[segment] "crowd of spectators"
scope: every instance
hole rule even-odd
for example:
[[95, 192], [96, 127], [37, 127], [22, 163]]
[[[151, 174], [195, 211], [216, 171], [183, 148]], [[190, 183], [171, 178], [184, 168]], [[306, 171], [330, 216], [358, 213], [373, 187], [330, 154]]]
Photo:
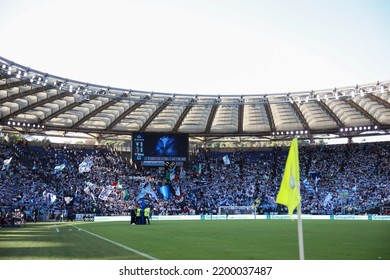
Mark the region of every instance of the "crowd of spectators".
[[[13, 213], [26, 213], [30, 220], [63, 219], [69, 212], [99, 215], [128, 215], [131, 208], [141, 202], [137, 198], [143, 188], [150, 185], [149, 193], [143, 197], [151, 206], [153, 215], [217, 214], [220, 206], [255, 206], [258, 213], [286, 213], [286, 208], [275, 202], [284, 170], [288, 149], [277, 148], [259, 151], [240, 151], [224, 153], [215, 151], [201, 150], [181, 167], [175, 167], [175, 178], [166, 177], [166, 169], [162, 167], [143, 167], [135, 163], [131, 164], [114, 152], [101, 147], [90, 149], [67, 146], [56, 147], [46, 146], [32, 146], [27, 143], [14, 143], [0, 142], [0, 219], [3, 221]], [[383, 214], [382, 206], [390, 203], [390, 142], [338, 145], [308, 145], [299, 148], [301, 180], [302, 212], [308, 214], [361, 214], [372, 213]], [[80, 172], [79, 165], [89, 156], [93, 163], [90, 171]], [[158, 190], [165, 185], [169, 185], [170, 197], [165, 197]], [[65, 168], [55, 169], [63, 163]], [[228, 162], [223, 160], [224, 155], [228, 157]]]

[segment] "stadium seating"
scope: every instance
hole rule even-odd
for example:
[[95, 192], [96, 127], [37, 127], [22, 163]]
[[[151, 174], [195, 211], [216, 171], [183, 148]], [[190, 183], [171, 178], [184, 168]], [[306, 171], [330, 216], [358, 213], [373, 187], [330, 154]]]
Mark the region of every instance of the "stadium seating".
[[[2, 142], [0, 146], [0, 164], [3, 168], [0, 173], [0, 209], [3, 218], [17, 209], [26, 212], [32, 221], [33, 213], [37, 213], [39, 220], [54, 220], [71, 208], [64, 201], [69, 199], [73, 213], [100, 215], [128, 215], [130, 207], [141, 202], [137, 198], [146, 182], [151, 184], [151, 192], [158, 198], [145, 196], [152, 207], [152, 215], [217, 214], [219, 206], [245, 206], [256, 205], [258, 213], [285, 213], [286, 209], [274, 201], [279, 188], [287, 154], [287, 148], [256, 151], [245, 151], [227, 152], [201, 150], [192, 160], [184, 166], [185, 175], [180, 174], [179, 168], [175, 169], [176, 176], [169, 185], [170, 198], [166, 198], [157, 190], [165, 184], [166, 175], [164, 170], [150, 167], [135, 167], [105, 148], [91, 149], [73, 147], [68, 145], [56, 146], [34, 146], [27, 143], [12, 143]], [[299, 151], [300, 155], [302, 210], [305, 214], [382, 214], [389, 213], [390, 195], [390, 142], [357, 144], [317, 146], [302, 146]], [[93, 156], [93, 166], [89, 172], [79, 172], [79, 164], [89, 156]], [[11, 162], [7, 165], [2, 163], [12, 157]], [[201, 166], [201, 172], [195, 172], [195, 168]], [[228, 155], [229, 164], [222, 159]], [[63, 170], [55, 169], [65, 163]]]

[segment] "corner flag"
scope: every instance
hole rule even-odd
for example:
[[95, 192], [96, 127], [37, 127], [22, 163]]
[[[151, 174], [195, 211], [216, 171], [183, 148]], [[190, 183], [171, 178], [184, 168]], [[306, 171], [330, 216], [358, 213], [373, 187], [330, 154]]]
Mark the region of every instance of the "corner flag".
[[298, 147], [297, 138], [294, 138], [290, 147], [285, 167], [284, 173], [279, 192], [276, 199], [276, 203], [282, 204], [288, 207], [288, 213], [292, 219], [293, 212], [298, 206], [301, 200], [299, 188], [300, 188], [300, 181], [299, 162]]
[[299, 250], [299, 254], [300, 260], [304, 260], [304, 252], [303, 235], [300, 200], [301, 202], [300, 191], [300, 181], [299, 162], [298, 145], [297, 138], [294, 138], [291, 144], [288, 155], [280, 189], [276, 199], [277, 203], [285, 205], [288, 207], [288, 213], [293, 220], [292, 215], [295, 209], [297, 208], [298, 218], [298, 232]]

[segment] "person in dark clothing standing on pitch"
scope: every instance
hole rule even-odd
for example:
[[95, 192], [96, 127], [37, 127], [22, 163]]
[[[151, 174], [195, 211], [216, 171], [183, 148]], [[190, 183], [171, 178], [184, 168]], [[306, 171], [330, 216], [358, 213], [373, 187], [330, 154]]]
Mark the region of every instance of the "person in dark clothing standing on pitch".
[[131, 225], [135, 225], [136, 223], [136, 207], [134, 206], [133, 205], [130, 211], [130, 223]]

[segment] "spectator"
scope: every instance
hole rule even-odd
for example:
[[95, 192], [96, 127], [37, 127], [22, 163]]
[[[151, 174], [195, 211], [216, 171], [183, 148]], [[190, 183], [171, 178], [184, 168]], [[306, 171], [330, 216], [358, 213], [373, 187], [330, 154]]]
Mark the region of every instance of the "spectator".
[[[3, 225], [7, 214], [19, 209], [35, 221], [48, 217], [50, 212], [53, 219], [66, 210], [64, 200], [70, 193], [73, 200], [72, 210], [76, 213], [102, 215], [130, 215], [129, 211], [137, 204], [136, 198], [146, 183], [150, 184], [149, 194], [154, 193], [150, 205], [156, 215], [217, 214], [219, 206], [245, 206], [256, 205], [259, 213], [279, 212], [286, 210], [284, 206], [276, 204], [275, 198], [279, 189], [288, 150], [247, 151], [239, 151], [228, 153], [229, 165], [223, 159], [226, 153], [202, 150], [183, 168], [186, 172], [169, 182], [171, 197], [165, 200], [158, 190], [163, 184], [166, 173], [156, 168], [144, 168], [140, 171], [105, 149], [79, 149], [67, 146], [59, 147], [38, 147], [9, 143], [0, 143], [0, 164], [11, 157], [13, 158], [7, 169], [0, 172], [0, 207]], [[390, 143], [375, 143], [300, 147], [302, 212], [306, 214], [364, 214], [390, 201], [389, 175]], [[93, 157], [93, 165], [90, 172], [79, 173], [78, 166], [88, 156]], [[54, 167], [66, 162], [66, 166], [61, 172], [54, 172]], [[199, 164], [203, 167], [200, 173], [193, 172]]]

